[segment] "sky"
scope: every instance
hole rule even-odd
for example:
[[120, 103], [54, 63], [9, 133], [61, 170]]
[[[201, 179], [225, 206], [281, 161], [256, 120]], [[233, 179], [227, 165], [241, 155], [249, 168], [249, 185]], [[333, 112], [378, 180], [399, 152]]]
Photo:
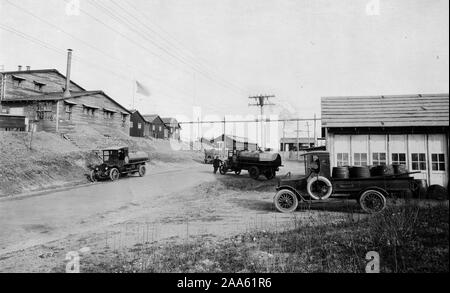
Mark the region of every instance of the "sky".
[[[320, 118], [320, 97], [327, 96], [372, 95], [437, 93], [449, 93], [449, 12], [448, 1], [430, 0], [187, 0], [0, 0], [0, 69], [15, 70], [19, 64], [33, 69], [54, 68], [65, 74], [66, 48], [73, 49], [72, 79], [89, 90], [101, 89], [124, 106], [137, 108], [141, 113], [177, 117], [183, 121], [234, 119], [250, 118], [258, 113], [257, 107], [248, 107], [249, 96], [264, 94], [276, 95], [271, 101], [276, 105], [266, 107], [265, 113], [290, 118], [311, 118], [315, 114]], [[198, 127], [183, 127], [183, 135], [202, 135], [209, 138], [221, 134], [223, 126], [204, 124], [198, 134]], [[242, 133], [240, 124], [230, 125], [228, 129], [238, 128], [237, 134], [257, 140], [254, 123]], [[150, 97], [134, 93], [136, 80], [150, 92]], [[270, 132], [276, 134], [269, 144], [274, 145], [281, 135], [279, 123]], [[295, 136], [295, 122], [287, 125], [285, 136]], [[301, 122], [301, 136], [306, 136], [306, 124]]]

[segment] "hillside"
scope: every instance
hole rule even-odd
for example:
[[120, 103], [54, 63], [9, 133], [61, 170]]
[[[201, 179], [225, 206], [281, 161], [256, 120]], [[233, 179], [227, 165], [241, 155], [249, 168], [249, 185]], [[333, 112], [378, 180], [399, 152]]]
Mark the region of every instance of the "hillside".
[[10, 196], [15, 194], [62, 186], [73, 185], [88, 182], [87, 175], [89, 170], [88, 166], [99, 162], [95, 150], [110, 146], [129, 146], [130, 150], [146, 151], [150, 158], [149, 167], [166, 168], [171, 165], [200, 161], [203, 157], [200, 152], [183, 151], [179, 150], [181, 146], [177, 144], [173, 145], [168, 141], [129, 137], [119, 132], [111, 132], [87, 128], [63, 137], [52, 133], [38, 132], [33, 134], [25, 132], [0, 132], [0, 197]]

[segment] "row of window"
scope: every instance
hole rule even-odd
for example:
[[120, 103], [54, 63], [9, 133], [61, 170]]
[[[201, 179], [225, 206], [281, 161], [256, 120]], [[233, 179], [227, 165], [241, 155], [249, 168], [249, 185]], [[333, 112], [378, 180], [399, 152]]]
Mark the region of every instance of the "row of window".
[[[412, 170], [427, 170], [426, 153], [411, 153], [411, 166]], [[431, 156], [431, 167], [433, 171], [445, 171], [445, 155], [442, 153], [433, 153]], [[353, 161], [353, 165], [358, 166], [368, 166], [368, 157], [367, 153], [354, 153]], [[387, 165], [386, 153], [382, 153], [372, 153], [372, 159], [373, 165]], [[392, 153], [392, 157], [391, 160], [392, 164], [406, 165], [406, 153]], [[337, 166], [348, 166], [350, 165], [348, 153], [337, 153]]]
[[[138, 129], [142, 129], [142, 123], [137, 123], [137, 127]], [[152, 131], [156, 131], [156, 125], [152, 125]], [[135, 127], [133, 125], [133, 123], [131, 120], [130, 124], [130, 128], [131, 128]], [[162, 130], [162, 126], [158, 126], [160, 127], [158, 128], [161, 133]]]
[[[16, 87], [20, 87], [23, 81], [25, 81], [25, 79], [16, 77], [13, 76], [12, 80], [13, 82], [13, 86]], [[33, 82], [34, 86], [34, 90], [38, 91], [42, 91], [45, 84], [40, 82], [34, 81]]]
[[[96, 112], [98, 109], [86, 107], [83, 107], [83, 114], [87, 115], [91, 117], [96, 117]], [[115, 115], [114, 117], [115, 113], [113, 112], [104, 110], [103, 113], [103, 118], [106, 119], [114, 119]], [[122, 114], [122, 122], [125, 123], [127, 115], [126, 114]]]
[[[48, 102], [44, 102], [46, 103], [39, 103], [36, 110], [37, 118], [43, 120], [53, 120], [54, 116], [52, 109], [52, 104]], [[83, 114], [87, 115], [93, 118], [96, 117], [95, 114], [97, 109], [93, 108], [85, 107], [83, 107]], [[72, 111], [73, 105], [65, 105], [65, 119], [67, 120], [71, 120], [72, 118]], [[113, 119], [114, 117], [114, 112], [107, 111], [103, 111], [103, 117], [106, 119]], [[122, 123], [125, 123], [127, 115], [126, 114], [122, 114]]]

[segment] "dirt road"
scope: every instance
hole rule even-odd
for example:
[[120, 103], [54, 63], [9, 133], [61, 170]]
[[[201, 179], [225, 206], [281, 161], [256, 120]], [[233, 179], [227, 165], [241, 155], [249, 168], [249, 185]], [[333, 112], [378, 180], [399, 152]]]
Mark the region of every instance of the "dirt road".
[[298, 222], [298, 217], [303, 217], [308, 222], [318, 215], [313, 212], [301, 212], [290, 214], [281, 214], [274, 211], [272, 203], [276, 181], [254, 181], [245, 174], [238, 176], [231, 174], [225, 176], [211, 173], [211, 166], [194, 163], [161, 172], [150, 172], [144, 177], [123, 178], [115, 182], [105, 182], [75, 189], [22, 199], [0, 201], [0, 271], [36, 272], [48, 271], [64, 262], [66, 253], [88, 247], [91, 252], [107, 253], [108, 249], [115, 250], [143, 243], [151, 243], [171, 238], [184, 240], [197, 235], [228, 236], [255, 229], [292, 229]]

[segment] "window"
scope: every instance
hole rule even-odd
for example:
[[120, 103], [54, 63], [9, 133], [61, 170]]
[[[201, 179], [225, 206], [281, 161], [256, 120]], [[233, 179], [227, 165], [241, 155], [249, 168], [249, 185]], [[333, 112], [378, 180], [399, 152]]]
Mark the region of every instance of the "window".
[[66, 120], [71, 120], [72, 114], [72, 105], [65, 105]]
[[349, 166], [349, 154], [347, 153], [337, 153], [337, 166]]
[[413, 153], [411, 154], [412, 170], [427, 170], [426, 163], [426, 157], [425, 153]]
[[159, 130], [161, 133], [162, 129], [162, 126], [159, 126]]
[[45, 120], [53, 120], [52, 102], [42, 102], [38, 103], [36, 112], [37, 116], [38, 119]]
[[367, 166], [367, 153], [354, 153], [354, 165], [357, 166]]
[[34, 90], [38, 91], [42, 91], [42, 89], [45, 85], [44, 83], [40, 83], [40, 82], [35, 81], [33, 82], [34, 84]]
[[109, 111], [105, 111], [103, 112], [104, 114], [104, 118], [107, 119], [113, 119], [113, 115], [114, 113]]
[[130, 123], [130, 128], [134, 128], [133, 122], [131, 120]]
[[138, 123], [138, 129], [141, 129], [142, 128], [142, 124], [140, 123]]
[[372, 153], [373, 166], [374, 165], [386, 165], [386, 153], [382, 152], [384, 153]]
[[126, 114], [122, 114], [122, 126], [125, 126], [127, 118], [127, 115]]
[[392, 164], [403, 165], [407, 166], [406, 165], [406, 154], [404, 153], [392, 153]]
[[154, 125], [152, 125], [152, 130], [155, 131], [156, 130], [156, 126]]
[[90, 117], [95, 117], [95, 110], [96, 110], [95, 108], [85, 107], [83, 109], [83, 114], [85, 114], [89, 116]]
[[15, 87], [20, 87], [21, 83], [26, 79], [16, 76], [12, 75], [12, 80], [14, 88]]
[[445, 155], [442, 153], [433, 153], [432, 156], [432, 170], [435, 171], [445, 171]]

